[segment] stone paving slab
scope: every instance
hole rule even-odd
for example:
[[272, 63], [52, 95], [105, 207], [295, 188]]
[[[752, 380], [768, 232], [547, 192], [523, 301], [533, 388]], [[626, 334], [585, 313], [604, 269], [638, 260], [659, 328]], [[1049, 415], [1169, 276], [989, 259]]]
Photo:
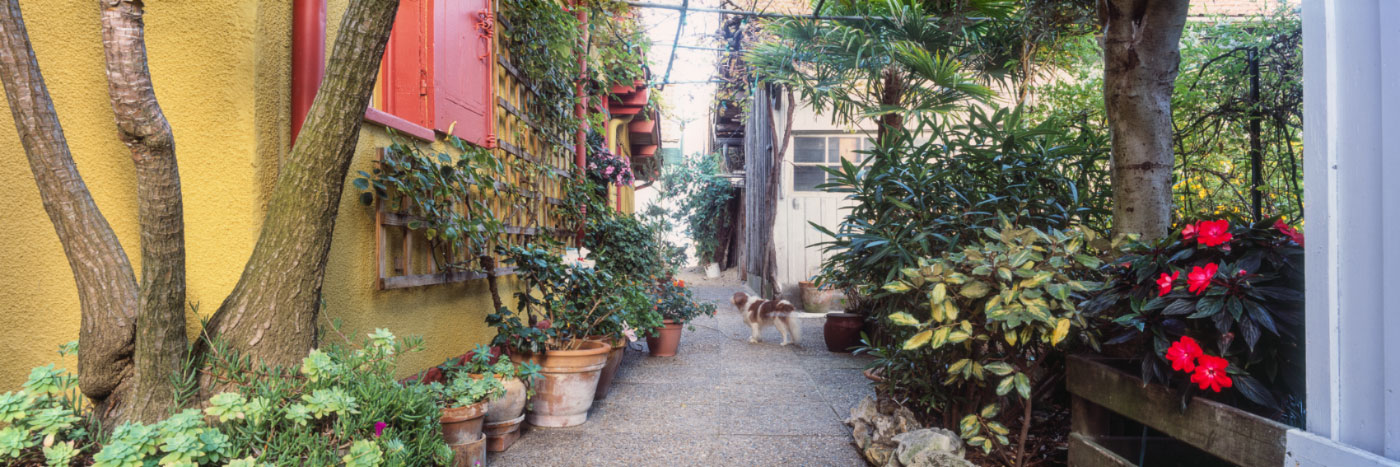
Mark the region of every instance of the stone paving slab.
[[865, 463], [852, 444], [849, 429], [841, 423], [853, 405], [872, 391], [860, 372], [868, 363], [868, 358], [827, 352], [822, 339], [822, 319], [804, 319], [802, 346], [780, 347], [781, 336], [771, 326], [763, 331], [763, 343], [748, 344], [749, 330], [728, 300], [738, 286], [690, 283], [699, 298], [717, 303], [717, 317], [696, 319], [693, 329], [685, 330], [677, 357], [657, 358], [647, 356], [644, 343], [633, 344], [628, 350], [608, 398], [595, 404], [585, 425], [560, 429], [528, 428], [508, 452], [491, 455], [491, 466], [643, 466], [738, 465], [861, 466]]

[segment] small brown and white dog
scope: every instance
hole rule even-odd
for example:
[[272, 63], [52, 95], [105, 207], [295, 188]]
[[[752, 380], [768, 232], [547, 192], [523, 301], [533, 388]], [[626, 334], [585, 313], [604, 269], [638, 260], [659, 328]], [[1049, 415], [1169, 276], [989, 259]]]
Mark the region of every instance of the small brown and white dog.
[[732, 301], [743, 317], [745, 323], [750, 326], [751, 332], [750, 343], [760, 343], [761, 330], [763, 326], [772, 324], [783, 337], [782, 346], [799, 343], [801, 335], [801, 327], [794, 315], [795, 307], [789, 302], [785, 300], [767, 300], [751, 296], [744, 292], [736, 292], [733, 296]]

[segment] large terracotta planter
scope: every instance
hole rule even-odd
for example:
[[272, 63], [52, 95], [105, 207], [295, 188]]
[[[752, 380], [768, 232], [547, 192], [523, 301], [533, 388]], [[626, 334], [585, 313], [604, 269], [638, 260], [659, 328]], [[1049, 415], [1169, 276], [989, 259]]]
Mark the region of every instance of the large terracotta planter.
[[802, 304], [804, 311], [811, 313], [826, 313], [829, 309], [835, 293], [830, 289], [818, 288], [813, 282], [807, 281], [800, 281], [799, 286], [801, 296]]
[[543, 427], [566, 427], [579, 425], [585, 422], [594, 397], [601, 371], [606, 365], [611, 346], [598, 341], [585, 341], [578, 350], [550, 350], [540, 354], [521, 355], [521, 359], [534, 361], [541, 366], [541, 377], [536, 383], [535, 395], [529, 400], [531, 408], [526, 420], [533, 425]]
[[501, 380], [506, 391], [503, 396], [488, 403], [485, 423], [489, 424], [513, 419], [523, 415], [526, 403], [526, 388], [523, 382], [516, 378]]
[[449, 445], [456, 445], [474, 442], [481, 438], [482, 428], [487, 413], [488, 401], [482, 401], [474, 404], [462, 407], [441, 408], [440, 420], [444, 441]]
[[658, 329], [658, 335], [654, 337], [647, 337], [647, 341], [650, 355], [654, 357], [672, 357], [676, 355], [683, 329], [683, 324], [667, 319], [662, 327]]
[[[608, 355], [605, 367], [601, 370], [597, 388], [595, 392], [594, 400], [604, 400], [607, 396], [612, 382], [619, 368], [623, 358], [626, 342], [621, 339], [614, 339], [610, 342], [611, 350]], [[607, 338], [600, 338], [599, 341], [604, 342], [608, 342]]]
[[847, 313], [827, 313], [823, 330], [826, 346], [830, 352], [847, 352], [860, 344], [860, 334], [864, 320], [862, 315]]

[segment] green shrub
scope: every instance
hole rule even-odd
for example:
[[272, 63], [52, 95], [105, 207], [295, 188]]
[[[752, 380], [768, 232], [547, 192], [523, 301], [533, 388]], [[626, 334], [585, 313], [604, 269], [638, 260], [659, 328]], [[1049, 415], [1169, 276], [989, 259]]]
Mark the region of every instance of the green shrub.
[[695, 244], [697, 260], [702, 264], [715, 262], [719, 231], [729, 220], [727, 206], [734, 194], [731, 182], [723, 176], [722, 160], [717, 153], [696, 158], [684, 158], [678, 163], [664, 166], [662, 179], [664, 198], [677, 200], [676, 207], [669, 215], [682, 226], [687, 237]]
[[858, 163], [843, 161], [840, 168], [829, 169], [829, 182], [821, 187], [831, 192], [844, 193], [854, 205], [835, 232], [816, 226], [833, 239], [821, 244], [828, 255], [822, 266], [821, 279], [846, 290], [854, 309], [881, 316], [914, 305], [902, 297], [879, 290], [878, 286], [897, 279], [902, 269], [917, 267], [918, 259], [934, 257], [946, 249], [959, 249], [965, 239], [974, 239], [981, 228], [998, 225], [997, 212], [1020, 213], [1018, 224], [1043, 229], [1063, 229], [1078, 225], [1105, 232], [1109, 207], [1106, 140], [1061, 126], [1057, 121], [1030, 122], [1019, 108], [986, 111], [972, 107], [964, 123], [952, 123], [947, 119], [922, 119], [918, 126], [875, 148]]
[[[1076, 304], [1098, 284], [1091, 282], [1100, 263], [1089, 244], [1097, 236], [1089, 229], [1060, 230], [1018, 226], [1002, 216], [1000, 229], [985, 228], [979, 245], [918, 260], [917, 266], [901, 269], [899, 278], [884, 284], [883, 289], [918, 302], [919, 306], [889, 315], [888, 321], [902, 328], [899, 347], [882, 349], [882, 363], [890, 363], [890, 354], [902, 355], [901, 361], [917, 363], [909, 366], [884, 365], [881, 370], [891, 383], [922, 378], [925, 394], [913, 393], [910, 388], [890, 388], [916, 401], [919, 409], [943, 415], [943, 420], [954, 420], [963, 439], [987, 452], [1012, 444], [1010, 425], [1031, 423], [1029, 409], [1062, 369], [1061, 351], [1072, 340], [1097, 346], [1097, 339]], [[1008, 406], [1028, 407], [1023, 411], [1003, 411]]]
[[[204, 409], [187, 408], [153, 424], [123, 423], [104, 434], [78, 401], [82, 400], [76, 389], [76, 378], [51, 365], [36, 368], [22, 390], [0, 395], [0, 421], [8, 425], [0, 431], [0, 461], [9, 464], [65, 465], [90, 456], [95, 466], [198, 465], [426, 465], [447, 463], [453, 454], [441, 438], [435, 394], [426, 385], [402, 385], [393, 379], [397, 355], [422, 348], [417, 339], [398, 339], [386, 331], [377, 330], [358, 348], [334, 343], [312, 352], [296, 370], [255, 365], [215, 342], [211, 358], [199, 367], [199, 373], [216, 381], [227, 390], [212, 396]], [[383, 433], [376, 433], [376, 424], [383, 423]]]

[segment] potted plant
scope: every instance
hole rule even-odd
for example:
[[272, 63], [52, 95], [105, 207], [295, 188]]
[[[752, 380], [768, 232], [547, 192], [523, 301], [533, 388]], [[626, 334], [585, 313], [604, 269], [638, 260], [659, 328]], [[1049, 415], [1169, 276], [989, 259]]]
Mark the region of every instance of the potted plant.
[[617, 309], [616, 313], [598, 324], [590, 338], [610, 344], [611, 348], [606, 365], [600, 374], [595, 400], [605, 399], [622, 361], [626, 344], [638, 340], [638, 330], [653, 330], [662, 325], [662, 317], [653, 307], [650, 293], [644, 285], [635, 283], [626, 283], [617, 285], [616, 290], [605, 303]]
[[670, 357], [676, 355], [684, 326], [696, 317], [701, 315], [714, 316], [715, 306], [709, 303], [698, 303], [694, 300], [692, 292], [686, 288], [683, 280], [675, 279], [663, 279], [656, 286], [656, 309], [663, 318], [663, 325], [656, 329], [654, 336], [647, 337], [650, 356], [661, 357]]
[[526, 404], [529, 397], [533, 396], [533, 386], [539, 375], [540, 366], [532, 362], [515, 363], [507, 358], [501, 358], [498, 352], [485, 345], [478, 345], [471, 353], [449, 360], [441, 366], [447, 374], [460, 373], [474, 379], [483, 379], [489, 376], [500, 381], [504, 389], [502, 396], [489, 401], [486, 408], [486, 416], [482, 429], [487, 439], [487, 450], [494, 452], [505, 451], [518, 438], [520, 424], [524, 421]]
[[443, 437], [449, 446], [457, 446], [477, 443], [483, 441], [482, 428], [490, 401], [505, 395], [505, 386], [491, 374], [483, 378], [457, 377], [449, 379], [447, 384], [434, 382], [429, 385], [438, 395], [441, 411], [440, 419]]
[[541, 367], [535, 395], [529, 399], [530, 412], [525, 419], [532, 425], [546, 427], [568, 427], [584, 423], [596, 392], [598, 380], [612, 349], [611, 344], [589, 339], [602, 323], [615, 318], [617, 307], [602, 306], [613, 298], [610, 276], [591, 268], [565, 263], [557, 254], [543, 248], [515, 246], [508, 250], [511, 263], [515, 265], [521, 288], [516, 292], [517, 310], [502, 309], [488, 317], [488, 323], [498, 328], [496, 342], [508, 350], [511, 359], [518, 363], [533, 362]]

